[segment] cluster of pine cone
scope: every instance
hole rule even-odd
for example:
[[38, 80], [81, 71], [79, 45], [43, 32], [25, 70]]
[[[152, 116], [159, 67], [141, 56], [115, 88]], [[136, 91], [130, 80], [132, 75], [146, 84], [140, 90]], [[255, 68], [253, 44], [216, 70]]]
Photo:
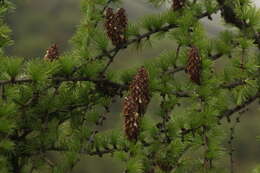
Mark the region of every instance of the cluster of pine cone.
[[49, 61], [57, 60], [59, 56], [59, 53], [57, 44], [53, 44], [50, 48], [48, 48], [44, 57], [44, 60]]
[[200, 79], [201, 67], [201, 59], [199, 54], [199, 50], [194, 46], [193, 45], [189, 51], [188, 58], [188, 62], [186, 67], [185, 72], [189, 74], [191, 80], [195, 83], [199, 85], [200, 85], [201, 81]]
[[148, 104], [150, 100], [149, 91], [149, 78], [147, 70], [143, 67], [141, 67], [138, 71], [130, 85], [129, 89], [130, 93], [127, 97], [125, 97], [123, 108], [123, 112], [125, 120], [125, 133], [128, 139], [132, 141], [136, 141], [138, 137], [139, 133], [140, 120], [142, 116], [143, 115], [144, 115]]
[[105, 27], [107, 32], [108, 37], [111, 39], [113, 45], [119, 47], [126, 43], [127, 39], [126, 36], [126, 32], [128, 21], [125, 12], [126, 11], [122, 8], [118, 9], [115, 14], [112, 8], [107, 8], [106, 13], [105, 19], [106, 19], [105, 23]]
[[185, 3], [186, 0], [172, 0], [172, 9], [175, 11], [180, 9], [184, 7]]

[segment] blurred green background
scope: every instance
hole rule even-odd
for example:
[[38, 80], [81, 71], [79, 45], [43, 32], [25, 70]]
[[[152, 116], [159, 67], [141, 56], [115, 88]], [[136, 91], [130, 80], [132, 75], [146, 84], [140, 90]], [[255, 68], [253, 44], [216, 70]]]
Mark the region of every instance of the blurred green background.
[[[21, 0], [16, 2], [18, 8], [7, 19], [9, 24], [13, 30], [13, 39], [16, 43], [7, 50], [7, 54], [14, 56], [20, 56], [28, 58], [43, 57], [48, 47], [53, 43], [58, 43], [61, 53], [69, 50], [71, 46], [68, 42], [75, 31], [80, 19], [80, 13], [79, 8], [80, 0]], [[250, 106], [250, 110], [243, 116], [235, 134], [235, 157], [236, 173], [249, 173], [258, 164], [260, 164], [260, 140], [258, 143], [255, 136], [260, 136], [260, 122], [259, 113], [260, 115], [259, 105], [256, 103]], [[174, 47], [174, 43], [171, 42], [167, 41], [157, 41], [153, 44], [153, 48], [148, 47], [139, 52], [133, 51], [133, 46], [130, 49], [121, 51], [112, 67], [116, 70], [128, 68], [142, 63], [147, 60], [155, 57], [163, 51]], [[82, 157], [82, 160], [75, 169], [74, 173], [100, 173], [109, 172], [118, 173], [123, 171], [122, 166], [119, 162], [111, 159], [107, 156], [103, 158], [93, 157]], [[144, 14], [149, 14], [157, 12], [164, 9], [156, 9], [144, 0], [123, 0], [123, 5], [126, 9], [131, 21], [142, 18]], [[106, 126], [110, 127], [112, 123], [116, 121], [119, 127], [122, 118], [120, 113], [121, 105], [118, 103], [114, 105], [112, 113], [108, 115], [110, 120], [106, 122]], [[210, 22], [204, 19], [203, 21], [210, 36], [214, 36], [223, 28], [219, 19], [215, 16], [217, 23]], [[229, 162], [228, 155], [221, 164], [228, 166]], [[260, 5], [260, 2], [256, 0], [257, 5]]]

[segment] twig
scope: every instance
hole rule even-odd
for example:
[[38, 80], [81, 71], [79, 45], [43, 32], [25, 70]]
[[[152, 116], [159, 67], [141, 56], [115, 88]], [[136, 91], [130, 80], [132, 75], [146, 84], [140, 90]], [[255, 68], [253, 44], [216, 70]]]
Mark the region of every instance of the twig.
[[242, 109], [254, 102], [254, 101], [260, 97], [260, 92], [255, 95], [250, 97], [243, 103], [231, 109], [224, 111], [223, 114], [219, 115], [218, 118], [220, 120], [226, 117], [228, 118], [233, 114], [240, 111]]
[[[243, 103], [234, 107], [235, 108], [228, 109], [224, 111], [223, 112], [223, 113], [218, 116], [217, 117], [220, 122], [222, 119], [227, 117], [230, 118], [233, 114], [238, 112], [245, 108], [245, 107], [249, 105], [255, 101], [260, 97], [260, 92], [258, 93], [253, 96], [249, 98]], [[202, 128], [203, 126], [204, 125], [200, 125], [198, 126], [193, 128], [187, 129], [182, 129], [181, 134], [182, 135], [184, 136], [194, 132]]]
[[[101, 83], [105, 84], [110, 85], [117, 88], [124, 88], [125, 86], [121, 84], [113, 82], [107, 79], [92, 79], [88, 77], [81, 77], [67, 78], [57, 77], [53, 77], [55, 78], [50, 78], [48, 79], [57, 82], [72, 82], [89, 81], [95, 83]], [[17, 84], [33, 83], [34, 81], [31, 79], [17, 79], [12, 81], [10, 80], [6, 80], [0, 81], [0, 85]]]
[[109, 60], [105, 67], [104, 68], [100, 73], [100, 76], [103, 76], [105, 72], [106, 72], [108, 68], [112, 63], [113, 62], [115, 57], [119, 51], [118, 49], [115, 53], [114, 51], [114, 53], [111, 57], [111, 55], [109, 55]]
[[233, 146], [233, 142], [232, 144], [234, 137], [234, 127], [231, 127], [230, 130], [230, 138], [228, 142], [229, 144], [229, 148], [230, 162], [230, 173], [234, 173], [234, 166], [233, 151], [234, 151]]
[[53, 168], [54, 166], [55, 168], [55, 165], [52, 161], [47, 158], [43, 156], [42, 157], [42, 158], [49, 166]]
[[[174, 69], [170, 70], [168, 70], [169, 75], [170, 74], [174, 74], [181, 71], [185, 70], [185, 66], [181, 66], [179, 67], [175, 67]], [[215, 60], [219, 59], [222, 55], [223, 57], [223, 54], [219, 53], [216, 54], [211, 56], [210, 59]]]
[[[93, 156], [102, 156], [106, 154], [111, 154], [119, 150], [117, 149], [104, 149], [106, 150], [98, 151], [80, 151], [77, 153], [81, 154]], [[63, 152], [68, 152], [69, 150], [65, 148], [61, 148], [53, 147], [54, 148], [49, 148], [48, 151], [52, 151]], [[126, 151], [125, 149], [121, 151]]]
[[203, 130], [203, 137], [205, 149], [204, 154], [204, 172], [207, 173], [210, 168], [211, 170], [212, 166], [212, 160], [208, 158], [207, 153], [208, 155], [209, 149], [209, 139], [206, 133], [207, 133], [208, 129], [209, 130], [207, 126], [205, 125], [202, 126]]
[[220, 86], [223, 88], [228, 89], [232, 89], [236, 87], [241, 85], [245, 85], [246, 84], [245, 80], [239, 80], [232, 83], [228, 84], [221, 84]]
[[180, 43], [177, 47], [176, 52], [176, 60], [178, 60], [181, 47]]

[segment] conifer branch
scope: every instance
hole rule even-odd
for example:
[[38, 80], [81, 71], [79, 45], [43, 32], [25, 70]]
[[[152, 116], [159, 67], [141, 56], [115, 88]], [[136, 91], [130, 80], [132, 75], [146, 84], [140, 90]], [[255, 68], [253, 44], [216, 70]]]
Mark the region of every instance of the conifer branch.
[[224, 84], [220, 85], [222, 88], [227, 89], [232, 89], [238, 86], [245, 85], [246, 83], [246, 81], [244, 80], [239, 80], [234, 82], [233, 82], [229, 84]]
[[[234, 108], [228, 109], [224, 111], [223, 112], [223, 113], [217, 116], [217, 119], [220, 121], [224, 118], [230, 119], [231, 116], [236, 113], [240, 111], [246, 107], [248, 106], [255, 101], [260, 97], [260, 93], [256, 93], [255, 95], [250, 97], [244, 102], [243, 103], [236, 106]], [[190, 133], [193, 133], [198, 130], [202, 128], [203, 126], [204, 125], [200, 125], [200, 126], [188, 129], [182, 129], [181, 135], [185, 136], [186, 135]]]
[[55, 166], [55, 164], [45, 156], [41, 156], [44, 161], [51, 167], [54, 168]]
[[[54, 77], [48, 79], [51, 80], [55, 82], [76, 82], [87, 81], [92, 82], [98, 84], [105, 84], [112, 87], [123, 90], [127, 90], [128, 87], [126, 85], [110, 81], [110, 80], [104, 78], [98, 79], [92, 79], [88, 77], [70, 77], [66, 78], [62, 77]], [[20, 84], [31, 83], [35, 82], [33, 80], [28, 78], [24, 78], [24, 79], [3, 80], [0, 81], [0, 86], [2, 86], [12, 84]], [[237, 81], [231, 84], [223, 84], [222, 87], [225, 88], [231, 89], [239, 85], [245, 84], [245, 81]], [[185, 67], [177, 67], [172, 70], [166, 72], [172, 74], [185, 70]], [[183, 97], [188, 97], [188, 94], [184, 92], [173, 92], [176, 96]], [[104, 74], [108, 67], [113, 61], [114, 56], [111, 57], [111, 60], [102, 71], [100, 74]], [[223, 55], [219, 53], [212, 56], [210, 57], [214, 60], [216, 60], [222, 56]]]
[[[226, 117], [229, 117], [236, 113], [240, 111], [255, 101], [260, 97], [260, 93], [257, 93], [257, 94], [249, 98], [243, 103], [233, 108], [223, 111], [223, 113], [218, 116], [217, 117], [219, 121]], [[83, 154], [92, 155], [99, 155], [101, 156], [105, 154], [113, 153], [116, 150], [114, 149], [104, 149], [106, 150], [98, 151], [80, 151], [79, 153]], [[198, 130], [204, 127], [204, 125], [200, 125], [200, 126], [189, 129], [182, 129], [181, 135], [183, 135], [184, 136], [190, 134], [188, 133], [193, 133]], [[54, 151], [69, 151], [68, 149], [56, 148], [54, 147], [47, 150]], [[127, 152], [127, 149], [122, 150]], [[149, 146], [149, 144], [146, 145]], [[118, 149], [117, 150], [118, 152]]]
[[31, 79], [16, 79], [14, 80], [4, 80], [0, 81], [0, 85], [1, 85], [4, 86], [2, 85], [15, 84], [22, 84], [27, 83], [31, 83], [34, 81]]
[[[227, 23], [231, 23], [232, 24], [241, 30], [245, 29], [246, 28], [250, 27], [250, 25], [246, 23], [247, 22], [241, 19], [237, 16], [233, 7], [229, 6], [226, 2], [229, 2], [226, 0], [217, 0], [220, 6], [221, 14], [224, 18]], [[253, 43], [257, 44], [259, 49], [260, 49], [260, 35], [255, 31], [253, 31], [253, 39], [256, 41]]]
[[113, 149], [104, 149], [106, 150], [98, 151], [93, 151], [89, 152], [85, 151], [81, 151], [80, 154], [84, 154], [92, 156], [98, 155], [97, 156], [101, 157], [106, 154], [112, 154], [117, 151], [119, 150]]
[[[54, 115], [55, 115], [60, 112], [64, 112], [64, 113], [68, 112], [72, 112], [73, 110], [82, 108], [83, 109], [88, 109], [92, 107], [96, 103], [88, 104], [83, 104], [85, 103], [81, 104], [69, 105], [64, 108], [56, 110], [52, 112], [50, 112], [47, 114]], [[178, 91], [179, 92], [174, 91], [176, 92], [172, 92], [172, 94], [177, 96], [178, 97], [191, 97], [191, 96], [188, 92]], [[223, 86], [223, 88], [227, 88], [229, 89], [234, 88], [236, 87], [244, 84], [244, 82], [240, 81], [242, 82], [238, 82], [232, 83], [228, 85]], [[62, 117], [64, 118], [60, 120], [60, 124], [64, 122], [70, 118], [65, 116], [66, 117]], [[125, 85], [122, 89], [121, 87], [122, 91], [124, 91], [128, 89], [127, 85], [126, 87]], [[190, 132], [199, 129], [200, 127], [196, 129], [192, 129], [188, 130]], [[184, 133], [186, 133], [185, 131], [184, 129]], [[25, 134], [25, 135], [26, 136], [28, 133]], [[102, 120], [104, 119], [102, 118], [101, 118]]]
[[[48, 79], [56, 82], [67, 82], [71, 81], [72, 82], [85, 81], [89, 81], [95, 83], [103, 83], [110, 84], [115, 87], [120, 88], [122, 88], [126, 89], [126, 86], [104, 79], [93, 79], [86, 77], [73, 77], [67, 78], [57, 77], [53, 77]], [[107, 56], [109, 57], [109, 61], [108, 62], [104, 68], [100, 73], [100, 76], [103, 76], [108, 67], [110, 66], [114, 59], [114, 58], [117, 54], [121, 48], [122, 47], [116, 47], [108, 52], [106, 51], [105, 53], [98, 56], [97, 59]], [[23, 78], [25, 79], [19, 79], [5, 80], [1, 80], [0, 82], [0, 86], [2, 86], [10, 84], [18, 84], [31, 83], [35, 82], [33, 80], [28, 78]], [[172, 74], [185, 70], [185, 67], [176, 67], [172, 70], [168, 70], [170, 71], [166, 72]], [[213, 60], [216, 60], [220, 58], [224, 54], [218, 53], [216, 54], [211, 56], [212, 61]], [[148, 35], [156, 32], [151, 32], [144, 34], [143, 38], [144, 38]], [[176, 54], [177, 54], [178, 57], [180, 46], [178, 46]], [[167, 30], [164, 28], [170, 29], [169, 27], [170, 25], [167, 27], [163, 27], [162, 31], [163, 30]], [[135, 39], [132, 39], [134, 40], [128, 42], [129, 44], [133, 43]], [[203, 16], [207, 15], [205, 14], [201, 15]], [[182, 94], [183, 93], [178, 94], [181, 96]], [[114, 53], [112, 56], [111, 53]]]
[[233, 115], [233, 114], [238, 112], [246, 107], [252, 103], [260, 97], [260, 93], [258, 93], [255, 95], [250, 97], [243, 103], [234, 107], [235, 108], [229, 109], [227, 110], [222, 113], [222, 114], [216, 117], [220, 120], [224, 118], [231, 118], [229, 117]]
[[[73, 77], [69, 78], [57, 77], [49, 78], [49, 80], [51, 80], [55, 82], [76, 82], [87, 81], [92, 82], [98, 84], [106, 84], [113, 87], [118, 88], [126, 89], [124, 85], [117, 83], [111, 81], [107, 79], [92, 79], [88, 77]], [[4, 80], [0, 81], [0, 85], [4, 85], [15, 84], [20, 84], [31, 83], [35, 82], [33, 80], [28, 78], [27, 80], [26, 78], [24, 79], [6, 80]]]
[[[227, 84], [222, 84], [221, 83], [220, 88], [224, 89], [228, 89], [230, 90], [239, 86], [241, 86], [247, 84], [245, 81], [246, 80], [240, 80]], [[172, 94], [177, 96], [178, 97], [191, 97], [191, 94], [189, 92], [185, 91], [173, 91]]]
[[[223, 114], [219, 115], [218, 118], [220, 120], [224, 118], [225, 117], [230, 116], [235, 113], [240, 111], [240, 110], [244, 108], [253, 102], [258, 98], [260, 97], [260, 93], [259, 93], [254, 96], [249, 98], [248, 100], [241, 104], [231, 109], [226, 110]], [[97, 151], [80, 151], [77, 153], [81, 154], [93, 156], [97, 156], [101, 157], [106, 154], [112, 154], [116, 151], [120, 151], [119, 150], [118, 148], [114, 149], [116, 148], [111, 149], [110, 147], [110, 149], [106, 149]], [[189, 133], [194, 132], [197, 130], [202, 128], [203, 126], [203, 125], [196, 128], [191, 129], [187, 129], [183, 131], [182, 130], [182, 135], [186, 135]], [[66, 152], [70, 151], [68, 149], [56, 147], [51, 148], [47, 149], [49, 151]], [[175, 169], [179, 166], [178, 165], [179, 159], [185, 154], [189, 147], [188, 146], [180, 155], [175, 166], [172, 168]], [[124, 148], [126, 149], [122, 149], [122, 151], [127, 152], [128, 152], [128, 149]], [[150, 144], [146, 145], [149, 146], [149, 145]]]
[[[166, 72], [169, 74], [174, 74], [178, 72], [183, 71], [185, 70], [185, 66], [180, 66], [178, 67], [173, 68], [175, 69], [170, 69]], [[224, 55], [221, 53], [217, 53], [217, 54], [210, 56], [210, 59], [215, 61], [216, 60], [222, 57]]]
[[[83, 150], [78, 152], [78, 154], [80, 154], [92, 156], [97, 156], [101, 157], [106, 154], [112, 154], [117, 151], [119, 151], [118, 147], [117, 149], [107, 149], [96, 151], [85, 151]], [[53, 148], [49, 148], [48, 151], [64, 152], [69, 152], [70, 150], [65, 148], [55, 147], [51, 147]], [[122, 151], [126, 152], [129, 150], [127, 149], [122, 149]]]
[[[130, 45], [134, 43], [139, 43], [141, 40], [149, 38], [153, 35], [160, 32], [167, 32], [172, 29], [174, 29], [178, 27], [178, 25], [174, 24], [168, 24], [168, 25], [161, 27], [161, 28], [149, 31], [148, 32], [138, 36], [137, 37], [127, 41], [127, 42], [121, 45], [122, 46], [115, 47], [110, 50], [106, 51], [101, 54], [96, 56], [89, 61], [100, 60], [104, 58], [104, 57], [108, 57], [108, 59], [111, 55], [112, 54], [119, 51], [119, 50], [127, 48]], [[198, 19], [201, 19], [210, 15], [208, 12], [205, 12], [197, 16]], [[76, 71], [82, 66], [90, 62], [85, 62], [87, 63], [84, 63], [78, 67], [76, 67], [74, 71]], [[216, 9], [217, 10], [212, 13], [218, 12], [217, 11], [220, 9]]]

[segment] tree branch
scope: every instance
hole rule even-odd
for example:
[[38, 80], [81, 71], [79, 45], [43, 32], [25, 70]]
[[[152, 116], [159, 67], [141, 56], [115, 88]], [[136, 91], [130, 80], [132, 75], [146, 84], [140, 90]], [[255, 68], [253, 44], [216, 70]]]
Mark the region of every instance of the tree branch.
[[[235, 108], [228, 109], [224, 111], [223, 112], [223, 113], [217, 116], [217, 117], [219, 121], [223, 119], [223, 118], [227, 118], [230, 119], [230, 118], [233, 114], [238, 112], [242, 110], [243, 109], [248, 106], [255, 101], [260, 97], [260, 92], [257, 93], [253, 96], [250, 97], [243, 103], [234, 107]], [[190, 133], [192, 133], [199, 129], [203, 127], [203, 125], [200, 125], [200, 126], [188, 129], [182, 129], [181, 135], [185, 135], [184, 136]]]
[[229, 118], [230, 118], [231, 115], [237, 112], [239, 112], [239, 111], [252, 103], [260, 97], [260, 92], [255, 95], [250, 97], [243, 103], [234, 107], [234, 108], [224, 111], [221, 115], [218, 116], [219, 121], [220, 120], [226, 117]]
[[[143, 34], [133, 39], [126, 42], [126, 43], [119, 47], [116, 47], [108, 51], [103, 52], [102, 54], [98, 55], [92, 59], [91, 60], [91, 61], [95, 60], [99, 60], [103, 58], [104, 57], [109, 57], [110, 59], [108, 63], [102, 72], [103, 73], [107, 70], [108, 66], [112, 63], [114, 58], [119, 51], [120, 49], [124, 49], [128, 47], [130, 45], [136, 42], [140, 42], [142, 39], [149, 38], [150, 36], [159, 32], [166, 32], [170, 30], [179, 27], [175, 24], [170, 24], [168, 25], [163, 27], [159, 29], [153, 30]], [[102, 82], [102, 78], [101, 81], [84, 77], [82, 78], [50, 78], [50, 80], [57, 81], [57, 82], [70, 81], [74, 82], [79, 81], [91, 81], [95, 83]], [[27, 78], [23, 79], [5, 80], [0, 81], [0, 85], [15, 84], [31, 83], [34, 81], [31, 79], [25, 79]], [[181, 71], [185, 69], [185, 67], [177, 67], [170, 73], [173, 73]], [[198, 15], [198, 19], [200, 19], [209, 15], [208, 12], [201, 13], [203, 14]], [[88, 63], [89, 63], [89, 61], [87, 62], [82, 64], [76, 67], [75, 66], [74, 72], [76, 72], [79, 68]], [[216, 55], [215, 54], [216, 58], [213, 58], [214, 60], [222, 56], [220, 55]], [[111, 84], [107, 79], [106, 82], [110, 83]]]
[[[97, 156], [101, 157], [106, 154], [111, 154], [117, 151], [120, 151], [117, 149], [104, 149], [106, 150], [98, 151], [80, 151], [77, 153], [81, 154], [93, 156]], [[67, 152], [70, 150], [63, 148], [54, 147], [47, 150], [50, 151], [63, 152]], [[125, 150], [121, 150], [123, 151], [127, 151], [129, 149], [123, 149]]]
[[[122, 46], [115, 47], [96, 56], [89, 61], [80, 65], [73, 70], [76, 71], [83, 66], [95, 60], [100, 60], [104, 58], [104, 57], [108, 57], [108, 58], [114, 53], [119, 51], [119, 50], [127, 48], [130, 45], [134, 43], [139, 42], [144, 39], [150, 38], [153, 35], [159, 32], [166, 32], [170, 30], [178, 27], [178, 25], [174, 24], [169, 24], [165, 26], [158, 29], [153, 30], [149, 31], [148, 32], [138, 36], [137, 37], [127, 41], [127, 42], [121, 45]], [[201, 19], [210, 15], [208, 12], [205, 12], [197, 16], [198, 19]], [[215, 9], [217, 10], [211, 13], [214, 13], [216, 12], [220, 9]]]
[[[221, 7], [220, 10], [221, 10], [221, 14], [224, 18], [226, 22], [232, 24], [241, 30], [245, 28], [247, 28], [251, 26], [248, 24], [243, 20], [238, 17], [235, 12], [233, 8], [225, 3], [228, 1], [224, 0], [217, 0], [217, 1]], [[253, 39], [255, 40], [255, 44], [257, 44], [259, 49], [260, 49], [260, 37], [259, 35], [255, 30], [253, 34]]]

